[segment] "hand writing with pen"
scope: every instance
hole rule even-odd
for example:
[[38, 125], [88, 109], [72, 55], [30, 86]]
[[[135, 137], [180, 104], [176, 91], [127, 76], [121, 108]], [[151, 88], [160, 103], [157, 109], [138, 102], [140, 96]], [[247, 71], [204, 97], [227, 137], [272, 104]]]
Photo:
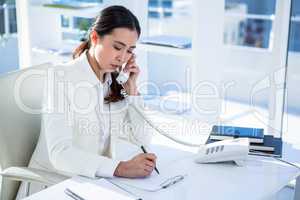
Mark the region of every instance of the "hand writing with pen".
[[136, 178], [145, 177], [150, 175], [154, 169], [156, 165], [156, 158], [155, 154], [151, 153], [141, 153], [134, 157], [130, 160], [126, 161], [121, 161], [117, 167], [114, 173], [114, 176], [130, 178]]

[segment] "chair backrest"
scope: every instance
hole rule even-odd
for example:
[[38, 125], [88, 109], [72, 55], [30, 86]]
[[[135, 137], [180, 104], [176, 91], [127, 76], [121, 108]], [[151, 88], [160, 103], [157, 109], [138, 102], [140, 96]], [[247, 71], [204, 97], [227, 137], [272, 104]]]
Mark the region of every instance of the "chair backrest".
[[[43, 94], [44, 82], [46, 79], [47, 70], [50, 65], [49, 63], [2, 75], [0, 77], [0, 165], [2, 169], [12, 166], [27, 166], [35, 147], [39, 136], [40, 130], [41, 115], [36, 111], [41, 108]], [[13, 200], [19, 187], [19, 183], [2, 178], [0, 200]]]

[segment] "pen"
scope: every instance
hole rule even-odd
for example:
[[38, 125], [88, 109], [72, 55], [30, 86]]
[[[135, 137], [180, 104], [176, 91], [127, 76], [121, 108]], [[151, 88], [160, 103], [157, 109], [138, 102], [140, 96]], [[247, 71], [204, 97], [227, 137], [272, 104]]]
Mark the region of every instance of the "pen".
[[64, 190], [65, 194], [66, 194], [70, 197], [74, 199], [75, 200], [85, 200], [85, 199], [76, 194], [68, 188], [67, 188]]
[[[147, 153], [147, 152], [143, 146], [141, 146], [142, 151], [145, 153]], [[160, 174], [157, 168], [156, 169], [156, 165], [154, 169], [157, 173], [158, 174]]]

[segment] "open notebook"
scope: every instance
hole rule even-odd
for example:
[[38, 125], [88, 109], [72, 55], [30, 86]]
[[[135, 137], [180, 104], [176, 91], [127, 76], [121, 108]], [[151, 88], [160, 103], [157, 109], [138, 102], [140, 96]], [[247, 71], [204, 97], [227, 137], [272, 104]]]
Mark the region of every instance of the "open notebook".
[[[153, 192], [170, 187], [179, 182], [183, 182], [186, 177], [186, 170], [181, 168], [179, 169], [173, 168], [171, 167], [176, 165], [176, 161], [189, 157], [194, 155], [190, 152], [178, 151], [162, 146], [156, 145], [151, 147], [151, 148], [147, 147], [147, 151], [156, 154], [157, 158], [157, 167], [160, 173], [161, 174], [157, 174], [154, 170], [149, 177], [132, 179], [126, 178], [115, 177], [107, 180], [112, 183], [122, 187], [123, 186], [127, 186], [136, 188], [144, 191]], [[118, 146], [123, 145], [129, 145], [126, 149], [132, 149], [125, 154], [120, 155], [125, 161], [140, 153], [142, 153], [141, 149], [137, 146], [130, 144], [122, 143], [124, 144], [118, 144]], [[117, 159], [121, 159], [120, 157]]]
[[155, 192], [160, 190], [169, 188], [175, 184], [180, 182], [184, 180], [184, 178], [188, 175], [183, 174], [179, 174], [165, 175], [159, 174], [161, 175], [152, 175], [149, 177], [136, 179], [118, 178], [107, 179], [108, 181], [121, 187], [124, 186], [133, 187], [137, 189], [149, 192]]
[[[154, 192], [171, 187], [176, 184], [184, 181], [186, 177], [185, 172], [188, 170], [183, 167], [177, 168], [171, 167], [176, 165], [176, 161], [184, 159], [194, 155], [193, 153], [181, 151], [159, 145], [155, 145], [154, 147], [146, 149], [150, 152], [157, 154], [157, 167], [160, 172], [159, 176], [154, 170], [149, 177], [136, 179], [118, 178], [117, 177], [108, 179], [101, 178], [101, 179], [90, 180], [86, 182], [84, 177], [76, 177], [72, 179], [74, 181], [64, 190], [65, 194], [75, 200], [98, 200], [100, 197], [107, 200], [113, 199], [124, 200], [140, 200], [141, 198], [135, 193], [131, 191], [133, 188], [148, 192]], [[140, 147], [131, 144], [125, 141], [120, 140], [117, 145], [117, 159], [123, 160], [127, 160], [140, 153], [143, 153]], [[128, 150], [125, 153], [124, 149]]]

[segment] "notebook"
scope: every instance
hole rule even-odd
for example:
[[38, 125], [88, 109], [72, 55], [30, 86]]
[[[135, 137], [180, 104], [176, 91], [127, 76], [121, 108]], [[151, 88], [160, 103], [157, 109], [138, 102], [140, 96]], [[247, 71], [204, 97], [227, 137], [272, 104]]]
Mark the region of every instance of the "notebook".
[[[250, 143], [249, 150], [250, 153], [248, 154], [255, 155], [270, 156], [281, 157], [282, 153], [282, 140], [283, 139], [274, 137], [271, 135], [265, 135], [264, 138], [264, 142], [262, 143]], [[210, 136], [206, 142], [206, 144], [207, 144], [219, 141], [220, 140], [216, 140], [210, 138]]]
[[273, 143], [274, 137], [272, 135], [266, 135], [265, 134], [263, 143], [257, 144], [259, 143], [255, 144], [256, 143], [250, 144], [250, 150], [252, 150], [267, 151], [274, 152], [275, 148], [273, 145], [275, 144]]
[[[272, 152], [276, 149], [275, 148], [273, 145], [273, 136], [267, 135], [264, 137], [264, 142], [262, 143], [250, 143], [249, 147], [249, 151], [250, 150], [267, 151]], [[219, 141], [220, 140], [217, 140], [209, 138], [206, 143], [207, 144], [208, 144]]]
[[216, 126], [216, 125], [212, 127], [212, 130], [210, 135], [210, 139], [217, 140], [231, 139], [241, 137], [245, 137], [249, 138], [250, 143], [263, 143], [264, 134], [264, 130], [261, 128], [238, 127], [232, 126]]
[[[107, 180], [123, 188], [129, 188], [133, 187], [140, 190], [151, 192], [153, 192], [170, 187], [180, 182], [184, 182], [187, 177], [186, 172], [187, 170], [182, 168], [178, 169], [174, 169], [169, 166], [175, 166], [177, 161], [195, 155], [192, 153], [174, 149], [158, 145], [153, 145], [145, 147], [148, 152], [155, 153], [157, 157], [156, 167], [157, 167], [160, 173], [159, 176], [154, 170], [150, 176], [143, 178], [135, 178], [135, 179], [115, 177]], [[127, 149], [126, 153], [125, 151], [117, 153], [116, 159], [121, 160], [127, 160], [138, 154], [143, 153], [140, 147], [136, 145], [133, 145], [125, 141], [119, 141], [116, 146], [116, 151], [118, 152], [118, 148], [123, 149]]]
[[266, 139], [268, 140], [272, 140], [265, 143], [268, 143], [265, 145], [269, 145], [273, 147], [273, 148], [272, 152], [268, 147], [268, 150], [263, 149], [260, 147], [258, 147], [260, 145], [256, 144], [255, 145], [256, 147], [254, 147], [250, 148], [250, 154], [259, 155], [268, 156], [281, 157], [282, 155], [282, 138], [279, 138], [268, 135], [264, 136], [270, 139]]

